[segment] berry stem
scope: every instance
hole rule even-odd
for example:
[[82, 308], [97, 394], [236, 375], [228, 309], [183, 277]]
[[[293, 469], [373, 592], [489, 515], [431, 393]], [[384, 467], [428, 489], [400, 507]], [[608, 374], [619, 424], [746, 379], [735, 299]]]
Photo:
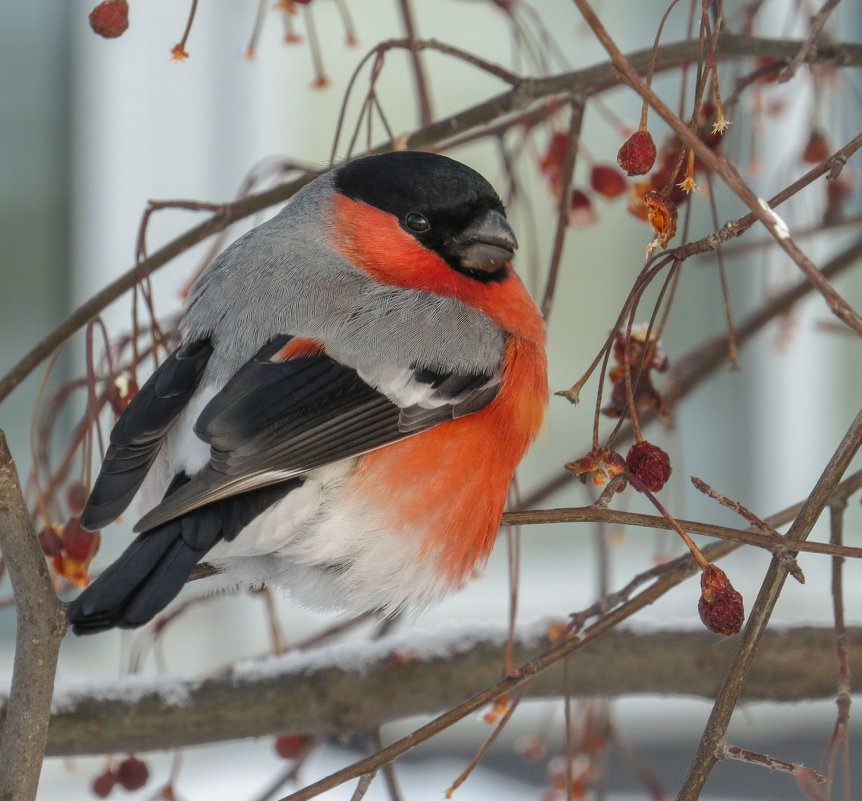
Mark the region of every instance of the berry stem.
[[662, 516], [666, 518], [685, 543], [702, 571], [707, 569], [710, 563], [706, 559], [692, 539], [681, 527], [664, 507], [654, 494], [647, 489], [637, 476], [630, 471], [626, 471], [626, 479], [653, 504]]

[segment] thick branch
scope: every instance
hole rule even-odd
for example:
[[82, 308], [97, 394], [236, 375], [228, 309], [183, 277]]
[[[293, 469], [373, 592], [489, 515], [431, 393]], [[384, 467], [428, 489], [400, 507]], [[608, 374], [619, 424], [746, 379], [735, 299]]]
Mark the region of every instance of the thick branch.
[[[358, 654], [354, 643], [325, 652], [282, 656], [233, 673], [199, 681], [154, 677], [144, 680], [138, 677], [99, 684], [98, 691], [58, 691], [58, 708], [51, 720], [48, 754], [58, 756], [163, 749], [223, 740], [288, 733], [335, 734], [365, 732], [391, 720], [448, 709], [498, 680], [503, 663], [507, 632], [503, 626], [493, 634], [459, 631], [435, 638], [432, 644], [416, 637], [400, 637], [369, 644], [366, 658]], [[581, 649], [572, 659], [566, 685], [560, 663], [531, 679], [529, 694], [532, 698], [561, 696], [566, 691], [578, 696], [616, 696], [647, 693], [712, 697], [734, 647], [734, 639], [722, 639], [706, 631], [671, 631], [640, 634], [620, 630], [609, 632]], [[834, 696], [834, 632], [829, 628], [799, 628], [765, 635], [744, 691], [747, 700], [795, 701]], [[521, 663], [547, 644], [544, 624], [518, 638], [515, 659]], [[848, 630], [849, 658], [862, 661], [862, 627]], [[862, 691], [862, 676], [854, 676], [853, 692]]]
[[4, 436], [0, 431], [0, 548], [14, 591], [17, 614], [17, 632], [11, 689], [0, 739], [0, 798], [4, 801], [27, 801], [36, 797], [47, 733], [57, 656], [65, 629], [64, 605], [58, 600], [22, 494], [16, 470]]

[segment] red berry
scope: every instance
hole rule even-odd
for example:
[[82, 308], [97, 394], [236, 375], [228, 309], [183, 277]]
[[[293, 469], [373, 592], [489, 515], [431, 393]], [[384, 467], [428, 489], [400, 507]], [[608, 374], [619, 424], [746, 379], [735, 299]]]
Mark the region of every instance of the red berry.
[[59, 536], [56, 530], [53, 526], [46, 526], [39, 532], [38, 537], [44, 554], [49, 557], [59, 557], [62, 551], [62, 544]]
[[813, 130], [803, 152], [803, 161], [814, 164], [818, 164], [826, 160], [830, 156], [829, 144], [826, 138], [820, 131]]
[[626, 171], [629, 176], [646, 174], [652, 167], [655, 161], [657, 152], [655, 144], [650, 133], [645, 130], [638, 130], [622, 145], [618, 152], [617, 161], [620, 167]]
[[100, 542], [99, 532], [91, 532], [81, 527], [79, 516], [71, 518], [64, 527], [61, 538], [63, 549], [69, 557], [79, 562], [87, 562], [97, 552]]
[[118, 767], [116, 773], [118, 783], [125, 789], [131, 791], [139, 789], [145, 785], [149, 778], [149, 770], [145, 762], [135, 757], [130, 756], [121, 762]]
[[703, 571], [701, 579], [702, 592], [698, 607], [699, 614], [705, 625], [713, 632], [727, 636], [739, 633], [744, 619], [743, 597], [734, 589], [725, 573], [714, 565], [710, 565]]
[[89, 18], [90, 25], [94, 32], [106, 38], [117, 38], [129, 27], [128, 10], [128, 3], [124, 0], [104, 0], [91, 11]]
[[597, 220], [597, 216], [592, 206], [589, 196], [582, 190], [575, 188], [572, 192], [569, 211], [569, 224], [575, 227], [582, 227], [592, 224]]
[[304, 754], [308, 749], [311, 743], [311, 738], [307, 735], [282, 735], [275, 739], [275, 749], [279, 757], [289, 760], [295, 760]]
[[668, 455], [660, 448], [645, 440], [641, 440], [633, 445], [627, 456], [626, 463], [628, 471], [640, 481], [648, 491], [655, 492], [661, 489], [668, 479], [672, 471]]
[[540, 163], [540, 168], [549, 181], [553, 194], [559, 196], [561, 189], [562, 169], [568, 144], [568, 134], [558, 132], [553, 134], [550, 139], [545, 153]]
[[[120, 375], [115, 378], [109, 391], [107, 399], [112, 408], [115, 416], [119, 417], [125, 410], [131, 402], [137, 393], [139, 389], [135, 380], [125, 375]], [[174, 60], [180, 60], [188, 55], [178, 44], [173, 50], [176, 51], [178, 47], [184, 55], [179, 55], [175, 52], [173, 56]]]
[[92, 793], [98, 798], [106, 798], [112, 791], [116, 783], [117, 779], [114, 773], [106, 771], [96, 777], [91, 786]]
[[595, 165], [592, 170], [590, 179], [592, 188], [597, 192], [609, 198], [614, 198], [624, 193], [626, 189], [626, 183], [625, 178], [619, 170], [612, 166], [608, 165]]

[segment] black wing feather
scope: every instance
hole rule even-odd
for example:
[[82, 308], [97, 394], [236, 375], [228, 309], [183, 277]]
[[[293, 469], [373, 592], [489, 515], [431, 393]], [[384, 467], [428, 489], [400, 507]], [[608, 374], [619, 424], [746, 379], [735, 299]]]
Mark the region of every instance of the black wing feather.
[[82, 515], [81, 524], [89, 530], [99, 529], [111, 522], [125, 510], [142, 483], [169, 428], [188, 402], [195, 390], [212, 351], [212, 344], [207, 340], [200, 340], [181, 347], [165, 360], [141, 388], [117, 422], [111, 434], [110, 443], [100, 471]]
[[211, 448], [210, 462], [186, 484], [141, 519], [135, 528], [143, 532], [220, 498], [275, 483], [344, 458], [365, 453], [485, 406], [497, 395], [499, 377], [486, 375], [461, 375], [414, 371], [414, 377], [433, 386], [443, 402], [435, 408], [402, 408], [361, 378], [356, 370], [320, 353], [277, 360], [276, 354], [290, 338], [284, 335], [270, 341], [234, 375], [202, 411], [194, 430]]

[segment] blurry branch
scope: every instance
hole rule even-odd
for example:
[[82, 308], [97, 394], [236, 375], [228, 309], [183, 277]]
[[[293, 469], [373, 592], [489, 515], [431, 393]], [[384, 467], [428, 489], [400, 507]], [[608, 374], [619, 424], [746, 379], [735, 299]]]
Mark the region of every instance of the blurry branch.
[[[288, 199], [319, 173], [310, 170], [306, 175], [264, 191], [224, 205], [208, 219], [174, 239], [103, 289], [80, 307], [22, 358], [0, 382], [0, 402], [58, 347], [91, 319], [143, 277], [150, 274], [213, 234], [222, 231], [230, 224]], [[490, 99], [442, 120], [423, 127], [400, 140], [399, 144], [409, 149], [419, 149], [433, 146], [444, 147], [447, 140], [471, 130], [499, 121], [504, 116], [527, 110], [534, 104], [564, 95], [580, 95], [588, 97], [623, 83], [620, 74], [611, 62], [546, 78], [523, 79], [514, 87]], [[722, 35], [714, 53], [717, 60], [760, 56], [789, 61], [799, 53], [802, 41]], [[844, 44], [820, 44], [806, 56], [810, 62], [833, 64], [839, 66], [862, 66], [862, 45], [848, 43]], [[663, 46], [656, 51], [655, 70], [664, 70], [698, 59], [698, 41], [686, 41]], [[646, 73], [653, 51], [650, 47], [626, 57], [626, 61], [639, 74]], [[391, 149], [394, 143], [385, 143], [372, 152], [383, 152]], [[415, 41], [411, 46], [418, 47], [422, 43]]]
[[0, 735], [0, 800], [5, 801], [28, 801], [36, 796], [48, 728], [49, 714], [58, 652], [65, 630], [64, 607], [55, 594], [51, 577], [22, 493], [15, 466], [7, 446], [5, 436], [0, 431], [0, 551], [14, 591], [17, 616], [17, 633], [10, 696], [3, 709], [2, 731]]
[[[427, 656], [428, 641], [402, 637], [373, 643], [374, 662], [358, 667], [356, 644], [351, 644], [343, 657], [335, 646], [327, 654], [310, 652], [302, 667], [303, 654], [271, 659], [240, 673], [201, 680], [183, 680], [157, 676], [146, 682], [139, 677], [99, 683], [98, 691], [59, 690], [61, 708], [52, 716], [47, 752], [51, 757], [162, 749], [249, 737], [289, 734], [336, 735], [365, 732], [385, 722], [453, 707], [497, 681], [507, 645], [504, 627], [493, 636], [461, 630], [435, 639]], [[704, 631], [666, 631], [643, 634], [617, 630], [608, 632], [579, 651], [565, 684], [561, 662], [531, 679], [527, 698], [558, 698], [567, 691], [576, 696], [618, 696], [642, 693], [712, 697], [736, 642]], [[834, 696], [834, 630], [826, 627], [767, 632], [744, 687], [746, 700], [796, 701]], [[514, 655], [518, 663], [527, 661], [549, 643], [542, 629], [517, 639]], [[862, 627], [847, 630], [848, 659], [862, 662]], [[851, 692], [862, 692], [862, 676], [855, 675]]]

